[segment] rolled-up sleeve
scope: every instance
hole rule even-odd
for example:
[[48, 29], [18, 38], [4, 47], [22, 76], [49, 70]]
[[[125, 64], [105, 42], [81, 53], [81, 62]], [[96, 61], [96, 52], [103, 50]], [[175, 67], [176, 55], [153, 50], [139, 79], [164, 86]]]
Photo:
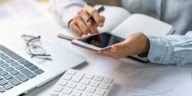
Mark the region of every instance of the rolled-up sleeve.
[[152, 63], [165, 64], [174, 64], [181, 65], [189, 63], [192, 63], [192, 32], [188, 32], [188, 34], [184, 35], [172, 35], [161, 37], [156, 37], [148, 36], [150, 44], [150, 49], [148, 54], [148, 58]]
[[68, 27], [68, 22], [76, 15], [78, 11], [82, 9], [86, 4], [87, 6], [87, 3], [83, 0], [50, 0], [51, 9], [53, 13], [55, 13], [58, 18], [58, 19], [60, 22], [64, 27]]

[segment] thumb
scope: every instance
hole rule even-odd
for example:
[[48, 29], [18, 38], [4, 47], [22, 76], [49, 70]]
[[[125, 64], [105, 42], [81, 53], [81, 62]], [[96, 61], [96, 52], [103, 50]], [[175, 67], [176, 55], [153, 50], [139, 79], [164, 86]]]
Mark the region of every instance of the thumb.
[[111, 52], [117, 52], [117, 51], [122, 49], [126, 44], [126, 41], [122, 41], [122, 42], [115, 44], [111, 46]]

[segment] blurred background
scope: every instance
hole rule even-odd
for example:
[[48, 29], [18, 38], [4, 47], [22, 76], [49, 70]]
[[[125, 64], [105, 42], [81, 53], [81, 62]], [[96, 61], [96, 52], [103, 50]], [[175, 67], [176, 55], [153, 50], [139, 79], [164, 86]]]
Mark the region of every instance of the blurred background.
[[8, 18], [12, 20], [25, 20], [37, 18], [47, 15], [49, 13], [48, 6], [49, 5], [48, 0], [0, 0], [0, 19], [3, 19]]

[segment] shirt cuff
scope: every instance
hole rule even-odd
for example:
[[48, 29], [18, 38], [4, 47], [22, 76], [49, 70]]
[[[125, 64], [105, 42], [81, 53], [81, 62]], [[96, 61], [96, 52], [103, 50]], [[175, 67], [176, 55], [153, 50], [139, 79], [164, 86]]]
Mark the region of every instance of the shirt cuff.
[[56, 9], [55, 13], [57, 17], [58, 15], [58, 20], [60, 21], [61, 25], [63, 25], [65, 27], [69, 27], [68, 25], [69, 21], [73, 19], [73, 17], [75, 17], [78, 11], [79, 11], [86, 5], [87, 5], [85, 2], [76, 0], [68, 2], [63, 2], [66, 0], [60, 0], [60, 2], [57, 2], [57, 6], [60, 6], [57, 8], [56, 6], [55, 11]]
[[149, 61], [153, 63], [162, 64], [169, 64], [169, 60], [171, 60], [171, 56], [173, 51], [173, 48], [171, 44], [167, 40], [162, 38], [163, 37], [152, 37], [148, 36], [150, 44], [150, 48], [148, 56]]
[[65, 14], [62, 14], [59, 20], [62, 20], [60, 22], [62, 23], [60, 24], [67, 28], [69, 27], [69, 23], [73, 18], [74, 17], [77, 15], [75, 14], [79, 11], [77, 11], [73, 13], [69, 13], [66, 17]]

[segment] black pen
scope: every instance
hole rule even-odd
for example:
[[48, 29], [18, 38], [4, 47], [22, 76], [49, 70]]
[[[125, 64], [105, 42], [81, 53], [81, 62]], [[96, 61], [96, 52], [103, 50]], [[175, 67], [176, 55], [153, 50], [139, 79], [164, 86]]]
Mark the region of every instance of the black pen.
[[[102, 6], [98, 8], [97, 11], [99, 13], [103, 12], [105, 9], [105, 8], [106, 7]], [[90, 22], [89, 21], [94, 19], [93, 16], [89, 15], [88, 20], [87, 18], [86, 22]]]

